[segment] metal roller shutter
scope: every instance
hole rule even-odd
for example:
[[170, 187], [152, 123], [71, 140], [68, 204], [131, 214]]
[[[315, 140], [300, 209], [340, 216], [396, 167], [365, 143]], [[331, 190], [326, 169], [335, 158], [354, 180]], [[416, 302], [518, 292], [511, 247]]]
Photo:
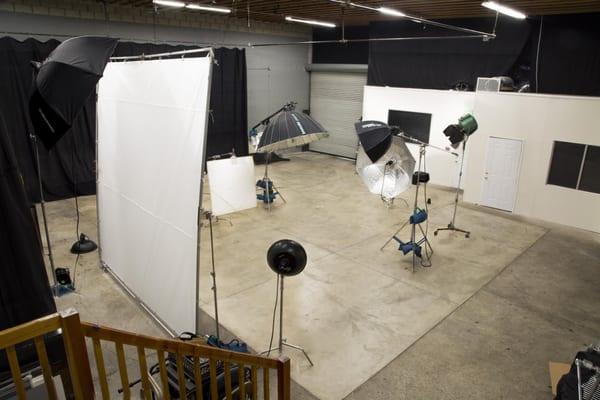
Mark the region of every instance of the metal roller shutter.
[[310, 150], [352, 158], [356, 158], [356, 151], [358, 142], [354, 127], [354, 123], [362, 116], [363, 90], [367, 80], [366, 73], [334, 72], [313, 72], [311, 74], [311, 87], [310, 104], [311, 116], [325, 127], [331, 135], [327, 138], [310, 144]]

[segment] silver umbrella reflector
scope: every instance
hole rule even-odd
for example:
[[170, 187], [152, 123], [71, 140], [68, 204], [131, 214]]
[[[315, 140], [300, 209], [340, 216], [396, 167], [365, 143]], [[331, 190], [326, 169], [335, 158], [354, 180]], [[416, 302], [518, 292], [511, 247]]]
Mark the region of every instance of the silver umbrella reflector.
[[402, 138], [393, 136], [391, 145], [385, 154], [374, 163], [370, 159], [361, 146], [358, 153], [356, 168], [364, 183], [371, 193], [379, 195], [385, 200], [391, 200], [410, 188], [411, 181], [415, 166], [415, 160]]

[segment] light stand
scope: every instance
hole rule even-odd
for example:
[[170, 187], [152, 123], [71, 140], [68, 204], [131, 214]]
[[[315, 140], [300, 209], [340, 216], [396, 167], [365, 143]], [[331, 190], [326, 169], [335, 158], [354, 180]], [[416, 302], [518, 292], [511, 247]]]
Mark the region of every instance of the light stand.
[[[431, 266], [431, 257], [433, 254], [433, 249], [428, 239], [426, 233], [420, 224], [426, 220], [418, 222], [416, 216], [422, 211], [418, 206], [419, 189], [421, 184], [421, 177], [422, 173], [421, 168], [426, 151], [427, 144], [420, 141], [418, 167], [415, 174], [416, 178], [415, 187], [415, 195], [413, 207], [413, 212], [409, 220], [404, 223], [380, 249], [382, 250], [393, 240], [397, 241], [405, 255], [408, 251], [412, 251], [412, 272], [415, 272], [417, 264], [417, 256], [426, 261], [427, 265]], [[402, 242], [397, 236], [409, 222], [411, 225], [411, 238], [409, 243]], [[417, 225], [423, 238], [416, 242], [417, 233]], [[421, 245], [426, 246], [424, 255], [421, 251]], [[424, 218], [427, 218], [426, 213]]]
[[301, 351], [312, 367], [314, 365], [308, 354], [305, 349], [300, 346], [286, 342], [288, 341], [283, 336], [283, 305], [284, 283], [284, 275], [278, 273], [279, 298], [279, 338], [277, 347], [273, 347], [266, 351], [261, 354], [269, 353], [276, 350], [281, 354], [283, 351], [283, 347], [286, 346], [293, 349]]
[[[412, 251], [412, 271], [415, 272], [417, 264], [417, 257], [421, 258], [421, 264], [428, 267], [431, 266], [431, 257], [434, 251], [427, 237], [427, 233], [420, 224], [428, 220], [428, 216], [427, 211], [419, 208], [418, 203], [419, 190], [422, 183], [427, 184], [424, 180], [424, 173], [421, 169], [425, 159], [427, 147], [431, 147], [451, 154], [458, 157], [458, 154], [442, 148], [428, 144], [401, 132], [397, 135], [419, 145], [419, 157], [417, 170], [413, 176], [413, 183], [415, 186], [415, 197], [412, 214], [409, 218], [384, 244], [380, 249], [382, 252], [393, 239], [399, 244], [399, 248], [405, 255]], [[411, 235], [410, 242], [404, 242], [396, 236], [409, 224], [411, 224]], [[417, 242], [417, 225], [422, 237]]]
[[268, 211], [271, 211], [271, 205], [276, 198], [276, 196], [280, 196], [283, 202], [286, 203], [286, 201], [279, 190], [275, 187], [274, 182], [269, 178], [268, 173], [268, 167], [272, 152], [267, 152], [265, 158], [265, 171], [263, 179], [257, 182], [257, 187], [262, 190], [262, 194], [258, 194], [257, 198], [267, 204]]
[[217, 287], [215, 266], [214, 245], [212, 221], [213, 214], [209, 211], [204, 211], [204, 216], [208, 219], [209, 223], [210, 240], [211, 254], [211, 259], [212, 269], [210, 273], [212, 280], [212, 289], [213, 293], [215, 318], [215, 329], [217, 340], [220, 340], [220, 330], [218, 309]]
[[51, 273], [53, 281], [52, 292], [55, 297], [59, 297], [60, 293], [59, 287], [56, 276], [56, 271], [52, 249], [48, 227], [43, 189], [39, 153], [38, 140], [36, 134], [30, 134], [30, 139], [32, 140], [34, 147], [38, 180], [40, 199], [40, 204], [42, 212], [43, 222], [48, 249], [48, 253], [51, 269]]
[[470, 232], [456, 227], [455, 222], [460, 192], [461, 183], [463, 174], [464, 159], [465, 159], [466, 144], [469, 136], [465, 136], [465, 138], [462, 143], [462, 151], [460, 169], [458, 182], [456, 190], [454, 205], [452, 220], [446, 227], [438, 228], [433, 232], [436, 237], [439, 231], [455, 231], [459, 232], [464, 233], [466, 238], [470, 238]]
[[[278, 296], [279, 302], [276, 301], [276, 307], [279, 306], [279, 336], [278, 345], [263, 352], [260, 354], [270, 354], [270, 352], [276, 350], [281, 354], [285, 346], [302, 352], [312, 367], [314, 365], [305, 349], [300, 346], [289, 343], [283, 336], [283, 314], [284, 278], [287, 276], [295, 276], [304, 270], [307, 260], [307, 256], [303, 247], [298, 243], [292, 240], [284, 239], [273, 243], [269, 249], [267, 255], [267, 260], [270, 268], [277, 273]], [[273, 329], [271, 339], [273, 338], [274, 324], [275, 320], [273, 318]], [[273, 316], [275, 318], [275, 311]]]
[[455, 231], [464, 233], [466, 238], [470, 238], [470, 232], [456, 227], [455, 222], [463, 172], [466, 149], [466, 145], [469, 137], [478, 130], [478, 123], [474, 116], [470, 114], [465, 114], [459, 118], [458, 123], [450, 125], [443, 131], [444, 135], [447, 136], [453, 147], [456, 148], [462, 141], [462, 155], [460, 167], [458, 183], [457, 185], [454, 204], [453, 214], [451, 222], [445, 228], [439, 228], [434, 231], [434, 236], [440, 231]]

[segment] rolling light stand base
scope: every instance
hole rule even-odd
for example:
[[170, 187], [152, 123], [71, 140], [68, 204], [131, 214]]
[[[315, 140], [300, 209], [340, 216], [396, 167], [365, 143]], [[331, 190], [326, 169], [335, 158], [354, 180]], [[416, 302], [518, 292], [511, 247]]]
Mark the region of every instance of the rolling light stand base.
[[470, 238], [470, 231], [468, 231], [455, 227], [451, 222], [447, 227], [441, 228], [437, 228], [434, 232], [434, 236], [437, 236], [438, 232], [441, 231], [453, 231], [460, 232], [465, 234], [465, 238]]
[[[305, 349], [299, 346], [292, 344], [286, 342], [285, 338], [281, 344], [282, 347], [285, 346], [302, 352], [305, 357], [310, 364], [311, 366], [315, 366]], [[278, 351], [280, 355], [281, 354], [283, 353], [283, 348], [277, 347], [275, 347], [261, 353], [261, 355], [276, 351]]]
[[283, 305], [284, 283], [284, 275], [279, 275], [278, 284], [279, 282], [279, 336], [278, 345], [267, 350], [261, 353], [261, 355], [265, 354], [269, 354], [273, 351], [277, 350], [281, 356], [283, 352], [283, 348], [286, 346], [296, 350], [301, 351], [312, 367], [314, 364], [305, 349], [297, 345], [287, 343], [287, 339], [283, 338]]

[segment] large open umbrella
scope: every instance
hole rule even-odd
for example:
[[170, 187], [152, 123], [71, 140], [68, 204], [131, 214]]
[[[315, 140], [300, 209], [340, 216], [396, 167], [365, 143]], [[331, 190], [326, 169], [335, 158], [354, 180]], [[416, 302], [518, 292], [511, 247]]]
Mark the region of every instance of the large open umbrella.
[[295, 110], [296, 103], [287, 103], [274, 117], [271, 117], [261, 137], [256, 151], [264, 153], [306, 144], [329, 136], [321, 125], [308, 115]]
[[404, 139], [392, 135], [389, 149], [373, 163], [362, 147], [358, 153], [356, 167], [359, 174], [370, 192], [381, 196], [383, 201], [390, 202], [401, 193], [409, 189], [411, 185], [411, 180], [415, 167], [415, 160], [405, 143]]
[[[102, 75], [108, 61], [118, 43], [117, 39], [103, 37], [83, 36], [66, 40], [51, 52], [49, 56], [41, 63], [33, 63], [36, 70], [32, 93], [29, 104], [30, 116], [34, 131], [32, 137], [34, 144], [35, 155], [40, 193], [40, 201], [50, 262], [53, 276], [55, 293], [62, 288], [57, 285], [57, 269], [54, 263], [45, 209], [39, 156], [38, 139], [42, 141], [47, 149], [51, 149], [56, 143], [70, 128], [89, 97], [95, 90], [96, 85]], [[97, 245], [82, 235], [72, 248], [72, 252], [81, 253], [95, 250]], [[61, 285], [66, 287], [72, 286], [70, 278], [62, 281]]]
[[268, 205], [270, 211], [271, 204], [276, 198], [278, 194], [285, 203], [285, 200], [268, 176], [268, 166], [272, 152], [283, 149], [307, 144], [320, 139], [330, 136], [321, 125], [308, 115], [295, 111], [296, 102], [290, 102], [261, 122], [267, 125], [261, 137], [256, 151], [259, 153], [266, 153], [265, 160], [265, 173], [263, 179], [257, 182], [257, 187], [264, 193], [257, 195], [258, 199]]
[[101, 77], [107, 63], [117, 44], [117, 39], [105, 37], [83, 36], [66, 40], [62, 43], [40, 64], [36, 64], [36, 73], [33, 93], [30, 99], [30, 115], [34, 129], [34, 133], [44, 144], [49, 150], [68, 131], [88, 98], [94, 91], [97, 83]]

